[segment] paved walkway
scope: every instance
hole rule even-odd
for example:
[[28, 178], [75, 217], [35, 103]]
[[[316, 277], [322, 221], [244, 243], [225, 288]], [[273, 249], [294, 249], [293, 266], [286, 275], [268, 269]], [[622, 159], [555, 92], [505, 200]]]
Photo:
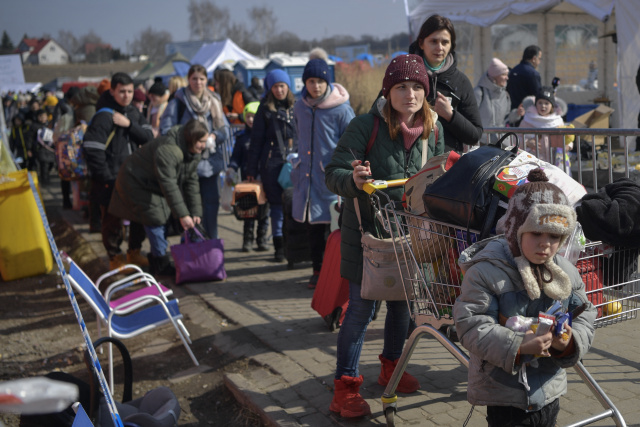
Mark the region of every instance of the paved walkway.
[[[184, 285], [184, 291], [196, 294], [227, 321], [222, 326], [244, 328], [250, 339], [243, 342], [234, 342], [224, 334], [217, 334], [213, 345], [223, 351], [250, 358], [257, 367], [244, 373], [227, 375], [226, 382], [239, 399], [263, 415], [269, 425], [322, 427], [335, 425], [352, 426], [386, 424], [380, 399], [384, 389], [376, 383], [379, 370], [378, 355], [381, 351], [385, 311], [383, 307], [377, 320], [370, 324], [362, 354], [360, 368], [365, 380], [362, 393], [372, 407], [372, 418], [358, 421], [343, 421], [328, 410], [332, 397], [337, 332], [329, 332], [323, 321], [310, 306], [313, 291], [307, 289], [306, 282], [311, 272], [311, 263], [296, 264], [290, 271], [285, 264], [272, 263], [272, 253], [241, 253], [242, 225], [230, 214], [221, 211], [219, 218], [220, 237], [225, 241], [225, 254], [228, 277], [227, 281]], [[410, 360], [408, 370], [419, 379], [423, 389], [411, 395], [399, 395], [396, 425], [462, 426], [472, 406], [466, 400], [466, 369], [432, 338], [424, 338], [419, 344]], [[623, 415], [628, 426], [640, 426], [640, 321], [635, 319], [597, 330], [594, 348], [582, 362]], [[569, 376], [569, 392], [561, 401], [560, 425], [568, 425], [602, 412], [601, 405], [572, 369]], [[106, 259], [99, 234], [90, 234], [80, 211], [63, 211], [63, 216], [92, 246], [97, 255]], [[59, 185], [55, 182], [41, 190], [47, 206], [61, 206]], [[486, 426], [484, 408], [475, 408], [467, 426]], [[192, 321], [208, 318], [200, 313], [187, 311], [185, 315]], [[613, 427], [613, 421], [609, 418], [592, 425]], [[221, 326], [216, 325], [210, 329], [217, 332]]]

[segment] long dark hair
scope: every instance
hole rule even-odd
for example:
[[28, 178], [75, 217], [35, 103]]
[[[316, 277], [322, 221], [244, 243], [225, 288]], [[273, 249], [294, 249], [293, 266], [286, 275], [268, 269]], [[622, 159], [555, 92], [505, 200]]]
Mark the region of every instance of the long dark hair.
[[450, 19], [439, 15], [432, 15], [422, 24], [417, 39], [411, 44], [409, 49], [410, 53], [419, 54], [424, 57], [424, 53], [420, 47], [424, 39], [434, 32], [441, 30], [446, 30], [450, 33], [451, 39], [451, 47], [450, 52], [454, 52], [456, 45], [456, 33], [453, 24]]
[[[270, 89], [266, 94], [264, 102], [267, 108], [271, 111], [277, 111], [276, 104], [278, 101], [273, 94]], [[295, 102], [295, 97], [290, 88], [288, 86], [288, 90], [286, 98], [282, 102], [285, 104], [285, 108], [289, 108], [293, 106]]]
[[209, 133], [206, 125], [202, 122], [196, 119], [190, 119], [183, 127], [183, 134], [189, 150], [191, 150], [199, 140]]
[[217, 70], [214, 74], [214, 78], [218, 85], [217, 89], [219, 92], [223, 106], [232, 107], [233, 103], [233, 88], [237, 81], [237, 79], [231, 71], [223, 69]]
[[[415, 123], [421, 122], [423, 126], [423, 132], [421, 136], [422, 139], [426, 139], [430, 136], [431, 131], [436, 125], [431, 112], [431, 108], [427, 100], [427, 95], [425, 92], [425, 97], [423, 103], [423, 107], [420, 111], [416, 113], [417, 117]], [[389, 98], [383, 108], [383, 113], [387, 120], [387, 124], [389, 128], [389, 133], [392, 140], [395, 140], [400, 131], [401, 125], [399, 120], [397, 111], [392, 106]]]

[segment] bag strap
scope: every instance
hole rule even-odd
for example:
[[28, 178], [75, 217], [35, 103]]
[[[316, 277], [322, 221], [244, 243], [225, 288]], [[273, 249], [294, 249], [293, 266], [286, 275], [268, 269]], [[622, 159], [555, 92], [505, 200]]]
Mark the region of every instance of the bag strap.
[[[427, 160], [428, 148], [428, 140], [426, 139], [422, 139], [422, 158], [421, 169], [425, 165], [428, 159]], [[437, 145], [439, 134], [439, 130], [436, 123], [435, 123], [434, 128], [435, 144]]]
[[[88, 126], [90, 125], [94, 117], [95, 118], [99, 113], [106, 112], [112, 114], [114, 113], [114, 109], [105, 107], [106, 108], [101, 108], [98, 110], [96, 112], [92, 117], [89, 122]], [[115, 135], [115, 130], [116, 132], [115, 125], [114, 128], [109, 135], [105, 143], [105, 150], [106, 150], [111, 142]]]
[[516, 138], [517, 141], [517, 135], [513, 132], [507, 132], [493, 144], [487, 144], [493, 146], [500, 148], [502, 147], [502, 143], [507, 137], [511, 136]]
[[287, 150], [285, 145], [284, 142], [283, 136], [280, 128], [278, 125], [275, 114], [272, 115], [272, 120], [277, 139], [283, 160], [285, 160], [287, 155]]
[[367, 146], [365, 150], [365, 156], [369, 153], [377, 137], [379, 126], [379, 121], [380, 123], [379, 117], [374, 115], [374, 120], [373, 129], [367, 144]]
[[[377, 137], [378, 132], [379, 128], [379, 121], [380, 123], [379, 117], [374, 115], [374, 119], [373, 128], [365, 150], [365, 157], [370, 151]], [[354, 198], [354, 203], [355, 209], [359, 224], [359, 229], [362, 235], [364, 235], [364, 231], [362, 226], [361, 215], [358, 198]]]
[[187, 229], [184, 231], [185, 243], [192, 243], [189, 237], [189, 230], [193, 230], [196, 235], [203, 240], [208, 240], [198, 228], [197, 226], [191, 229]]
[[[492, 192], [491, 200], [489, 208], [483, 225], [480, 233], [479, 240], [483, 240], [489, 236], [491, 231], [491, 227], [497, 214], [500, 197], [496, 194]], [[470, 233], [467, 229], [467, 242], [470, 246]]]

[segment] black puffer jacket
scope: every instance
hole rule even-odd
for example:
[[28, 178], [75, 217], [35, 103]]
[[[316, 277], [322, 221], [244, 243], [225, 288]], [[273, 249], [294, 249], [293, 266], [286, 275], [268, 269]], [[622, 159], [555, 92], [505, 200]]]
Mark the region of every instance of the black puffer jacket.
[[[445, 61], [445, 65], [439, 71], [431, 72], [427, 67], [431, 88], [428, 100], [433, 106], [437, 91], [450, 98], [452, 93], [461, 100], [453, 107], [453, 115], [450, 121], [438, 118], [444, 130], [445, 150], [463, 151], [463, 144], [474, 145], [481, 139], [483, 132], [483, 128], [477, 102], [474, 94], [473, 87], [466, 75], [457, 69], [457, 61], [455, 52], [451, 52]], [[409, 53], [419, 55], [424, 58], [424, 54], [415, 41], [409, 48]]]
[[[153, 139], [152, 129], [140, 112], [132, 104], [125, 107], [120, 106], [108, 92], [103, 93], [97, 108], [109, 108], [126, 116], [132, 122], [128, 128], [113, 125], [113, 114], [109, 112], [100, 112], [93, 117], [83, 138], [83, 147], [89, 171], [93, 180], [106, 183], [115, 181], [117, 175], [121, 165], [124, 161], [137, 147]], [[115, 134], [108, 146], [106, 144], [110, 134], [115, 127]]]
[[583, 196], [581, 203], [576, 209], [578, 220], [582, 226], [586, 237], [595, 241], [599, 240], [614, 245], [626, 247], [640, 247], [640, 195], [640, 185], [630, 178], [620, 178], [602, 188], [596, 193]]

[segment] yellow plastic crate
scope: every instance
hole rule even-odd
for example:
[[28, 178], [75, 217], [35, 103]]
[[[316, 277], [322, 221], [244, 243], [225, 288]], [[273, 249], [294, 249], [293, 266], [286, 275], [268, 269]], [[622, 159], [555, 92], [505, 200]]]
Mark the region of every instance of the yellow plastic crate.
[[[50, 247], [37, 205], [28, 180], [27, 171], [23, 170], [0, 176], [0, 274], [4, 281], [8, 281], [36, 275], [49, 273], [53, 266], [53, 259]], [[31, 174], [38, 189], [38, 183], [36, 173]]]

